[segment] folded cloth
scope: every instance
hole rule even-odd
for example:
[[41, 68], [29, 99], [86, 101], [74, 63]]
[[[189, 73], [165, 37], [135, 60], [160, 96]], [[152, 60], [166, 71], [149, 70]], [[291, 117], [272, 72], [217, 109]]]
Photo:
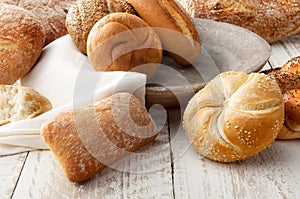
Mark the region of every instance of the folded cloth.
[[35, 118], [11, 123], [0, 127], [0, 156], [41, 149], [48, 149], [40, 135], [40, 127], [47, 119], [63, 111], [87, 104], [91, 104], [96, 101], [115, 93], [122, 92], [128, 92], [133, 94], [144, 103], [146, 79], [146, 75], [140, 73], [130, 72], [96, 72], [89, 63], [87, 57], [79, 52], [73, 43], [69, 35], [67, 35], [53, 42], [43, 49], [43, 52], [38, 62], [30, 72], [20, 80], [21, 85], [33, 88], [50, 100], [53, 106], [53, 109]]

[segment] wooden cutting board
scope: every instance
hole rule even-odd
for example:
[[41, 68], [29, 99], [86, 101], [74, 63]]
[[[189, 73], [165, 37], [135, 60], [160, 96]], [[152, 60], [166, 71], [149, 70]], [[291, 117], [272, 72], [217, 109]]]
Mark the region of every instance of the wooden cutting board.
[[184, 107], [191, 97], [198, 91], [206, 85], [206, 83], [222, 72], [229, 71], [243, 71], [249, 73], [259, 71], [267, 62], [271, 54], [271, 47], [266, 41], [256, 34], [248, 30], [235, 25], [203, 19], [194, 19], [194, 22], [200, 36], [202, 47], [202, 51], [198, 60], [192, 65], [187, 67], [183, 67], [177, 64], [172, 58], [165, 54], [162, 64], [157, 73], [150, 79], [148, 81], [146, 89], [146, 102], [148, 107], [158, 104], [167, 108], [171, 108], [180, 106]]

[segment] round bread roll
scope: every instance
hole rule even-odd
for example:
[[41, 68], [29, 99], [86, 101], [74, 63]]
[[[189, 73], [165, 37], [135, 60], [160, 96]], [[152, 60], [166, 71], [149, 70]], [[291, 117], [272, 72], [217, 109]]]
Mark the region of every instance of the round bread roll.
[[49, 0], [45, 1], [37, 0], [0, 0], [0, 2], [19, 6], [31, 12], [36, 18], [36, 19], [40, 20], [46, 32], [46, 36], [45, 45], [49, 44], [49, 43], [58, 38], [67, 34], [67, 30], [65, 26], [66, 15], [71, 6], [75, 4], [76, 0]]
[[190, 18], [185, 12], [175, 1], [171, 0], [127, 0], [134, 8], [141, 17], [152, 27], [157, 27], [156, 31], [160, 37], [162, 43], [166, 49], [171, 55], [175, 60], [175, 61], [184, 66], [189, 65], [197, 60], [199, 56], [201, 51], [201, 47], [200, 38], [194, 24]]
[[18, 79], [25, 75], [32, 67], [35, 63], [40, 55], [45, 41], [45, 31], [41, 23], [35, 19], [33, 15], [32, 15], [26, 10], [17, 6], [5, 4], [0, 3], [0, 71], [0, 84], [11, 84], [15, 83]]
[[93, 27], [88, 37], [87, 44], [87, 52], [90, 63], [96, 71], [136, 71], [148, 74], [150, 76], [155, 72], [162, 60], [162, 49], [160, 39], [153, 29], [149, 27], [147, 23], [140, 18], [134, 15], [126, 13], [114, 13], [106, 16], [99, 20]]
[[277, 139], [293, 139], [300, 138], [300, 93], [300, 89], [296, 89], [298, 90], [290, 90], [284, 93], [285, 116], [285, 121], [284, 126], [277, 137]]
[[300, 103], [300, 68], [300, 56], [291, 59], [286, 62], [279, 70], [282, 73], [289, 73], [298, 78], [287, 78], [287, 79], [284, 85], [287, 85], [288, 89], [282, 89], [283, 95], [284, 95], [285, 115], [285, 121], [284, 126], [280, 132], [277, 138], [278, 139], [291, 139], [300, 138]]
[[[282, 71], [286, 71], [298, 74], [300, 74], [300, 56], [296, 57], [295, 57], [289, 60], [283, 65], [281, 69]], [[299, 88], [300, 90], [300, 87]]]
[[243, 72], [226, 72], [219, 75], [210, 82], [191, 99], [184, 113], [183, 122], [184, 129], [189, 139], [196, 150], [204, 156], [212, 160], [222, 162], [232, 162], [244, 159], [255, 155], [273, 143], [283, 125], [284, 117], [284, 110], [283, 97], [279, 88], [275, 81], [266, 75], [257, 73], [247, 74]]
[[271, 69], [263, 72], [268, 75], [276, 81], [280, 88], [282, 92], [283, 93], [284, 93], [289, 90], [295, 89], [299, 89], [300, 87], [300, 74], [288, 71], [281, 68], [277, 68], [275, 69]]
[[193, 17], [209, 19], [230, 23], [246, 28], [256, 33], [271, 43], [296, 33], [300, 32], [300, 1], [298, 0], [243, 0], [238, 1], [230, 0], [178, 0], [189, 14]]
[[86, 43], [87, 41], [88, 35], [93, 26], [98, 20], [107, 15], [111, 13], [120, 12], [126, 12], [132, 14], [136, 14], [136, 13], [132, 6], [124, 0], [80, 0], [82, 1], [77, 1], [76, 5], [72, 6], [67, 15], [66, 20], [66, 26], [69, 33], [73, 41], [77, 47], [82, 53], [87, 54], [87, 47]]

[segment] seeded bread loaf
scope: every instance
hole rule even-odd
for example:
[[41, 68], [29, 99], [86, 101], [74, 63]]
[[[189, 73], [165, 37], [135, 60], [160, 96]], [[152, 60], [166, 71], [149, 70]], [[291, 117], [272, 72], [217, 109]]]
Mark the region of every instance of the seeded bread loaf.
[[248, 29], [256, 33], [264, 38], [271, 43], [296, 33], [300, 32], [300, 0], [178, 0], [188, 13], [193, 17], [211, 19], [213, 20], [231, 23]]
[[88, 35], [93, 26], [98, 20], [107, 15], [111, 13], [120, 12], [126, 12], [132, 14], [136, 14], [136, 13], [132, 6], [124, 0], [82, 0], [77, 2], [74, 6], [72, 6], [67, 15], [66, 22], [66, 26], [69, 33], [73, 41], [77, 47], [82, 53], [87, 54], [87, 41]]

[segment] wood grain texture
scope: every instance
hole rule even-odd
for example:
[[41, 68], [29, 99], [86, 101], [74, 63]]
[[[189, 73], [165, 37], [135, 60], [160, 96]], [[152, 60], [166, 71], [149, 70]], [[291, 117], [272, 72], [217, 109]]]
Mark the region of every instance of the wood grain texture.
[[272, 53], [269, 61], [270, 65], [274, 68], [280, 67], [284, 64], [290, 59], [297, 56], [300, 56], [300, 34], [297, 34], [283, 40], [276, 42], [271, 45], [272, 49]]
[[[181, 126], [181, 116], [183, 110], [168, 110], [168, 123], [164, 123], [166, 115], [156, 110], [152, 110], [157, 121], [161, 121], [161, 132], [154, 142], [140, 150], [138, 155], [130, 156], [119, 162], [85, 182], [78, 184], [70, 183], [65, 177], [57, 161], [50, 151], [37, 151], [16, 155], [12, 156], [0, 157], [0, 198], [47, 198], [151, 198], [174, 198], [178, 199], [211, 198], [263, 198], [296, 199], [300, 198], [300, 155], [300, 140], [275, 141], [273, 145], [257, 155], [249, 159], [231, 164], [224, 164], [211, 161], [199, 155], [190, 144]], [[269, 62], [264, 68], [279, 67], [291, 58], [300, 55], [300, 33], [281, 41], [272, 44], [272, 55]]]
[[173, 192], [169, 141], [168, 124], [165, 123], [155, 141], [139, 150], [136, 154], [129, 156], [113, 165], [89, 180], [81, 183], [70, 183], [64, 175], [57, 161], [50, 151], [34, 151], [29, 154], [17, 187], [12, 198], [21, 198], [25, 196], [28, 198], [131, 198], [132, 196], [135, 198], [173, 198]]
[[26, 159], [27, 153], [21, 153], [23, 154], [18, 154], [10, 156], [4, 156], [0, 157], [0, 198], [3, 199], [10, 198], [12, 195], [14, 190], [23, 166]]
[[[287, 141], [277, 141], [270, 147], [256, 156], [241, 162], [227, 164], [214, 162], [201, 156], [190, 146], [188, 141], [181, 126], [178, 126], [181, 117], [179, 111], [169, 111], [170, 119], [170, 131], [173, 142], [171, 143], [174, 160], [174, 186], [175, 198], [266, 198], [299, 198], [300, 194], [299, 190], [300, 184], [300, 173], [298, 169], [300, 165], [300, 145], [299, 140]], [[180, 142], [174, 140], [181, 140]]]

